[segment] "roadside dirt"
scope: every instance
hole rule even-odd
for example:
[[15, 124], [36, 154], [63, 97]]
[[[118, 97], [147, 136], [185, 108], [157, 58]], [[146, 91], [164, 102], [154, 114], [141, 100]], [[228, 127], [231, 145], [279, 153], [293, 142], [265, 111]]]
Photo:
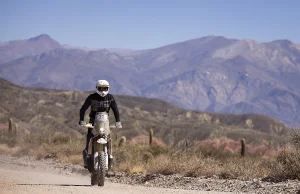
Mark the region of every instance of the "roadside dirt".
[[19, 159], [1, 155], [0, 158], [0, 194], [31, 194], [35, 193], [52, 194], [80, 193], [83, 194], [103, 193], [110, 194], [141, 194], [139, 193], [148, 194], [156, 193], [173, 194], [185, 194], [189, 193], [194, 194], [198, 193], [209, 194], [214, 194], [225, 193], [223, 192], [194, 191], [179, 189], [159, 188], [117, 183], [113, 183], [108, 179], [105, 183], [105, 187], [90, 186], [90, 179], [88, 173], [80, 167], [71, 167], [68, 165], [57, 164], [51, 161], [44, 160], [42, 161], [36, 161], [27, 157], [19, 158]]
[[209, 178], [201, 178], [183, 177], [179, 175], [164, 176], [156, 174], [148, 175], [128, 175], [121, 173], [110, 173], [110, 175], [106, 180], [104, 187], [90, 186], [90, 180], [89, 175], [86, 170], [79, 166], [59, 164], [52, 160], [35, 160], [29, 157], [16, 158], [0, 155], [0, 193], [7, 194], [13, 193], [22, 194], [36, 193], [53, 194], [77, 193], [90, 194], [94, 193], [123, 194], [141, 194], [159, 193], [168, 194], [205, 194], [240, 193], [297, 193], [300, 188], [298, 181], [289, 181], [277, 183], [258, 180], [247, 181], [215, 179]]

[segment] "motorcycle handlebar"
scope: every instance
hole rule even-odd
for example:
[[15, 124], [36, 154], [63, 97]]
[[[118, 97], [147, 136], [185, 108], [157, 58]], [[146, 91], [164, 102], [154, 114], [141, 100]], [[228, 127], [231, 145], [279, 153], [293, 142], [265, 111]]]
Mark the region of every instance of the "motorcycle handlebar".
[[[87, 128], [94, 128], [94, 126], [90, 123], [85, 124], [87, 125], [82, 125], [82, 127]], [[112, 128], [118, 128], [114, 125], [108, 127]]]

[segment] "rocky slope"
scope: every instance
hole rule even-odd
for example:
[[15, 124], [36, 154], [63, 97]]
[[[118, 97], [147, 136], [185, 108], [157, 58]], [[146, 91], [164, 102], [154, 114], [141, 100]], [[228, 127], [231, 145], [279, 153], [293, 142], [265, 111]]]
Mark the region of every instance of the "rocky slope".
[[[121, 118], [124, 128], [117, 133], [125, 136], [129, 140], [139, 137], [148, 136], [149, 129], [153, 129], [155, 138], [163, 144], [172, 145], [179, 145], [187, 141], [192, 143], [209, 138], [227, 137], [239, 141], [242, 137], [246, 138], [249, 144], [259, 144], [263, 141], [273, 142], [277, 144], [283, 142], [289, 129], [283, 124], [277, 120], [261, 115], [247, 114], [241, 115], [219, 114], [207, 113], [187, 110], [157, 99], [117, 95], [115, 97], [119, 107]], [[12, 84], [0, 78], [0, 124], [5, 125], [11, 116], [19, 126], [20, 130], [25, 131], [38, 130], [42, 131], [47, 130], [62, 132], [75, 135], [79, 132], [87, 133], [78, 127], [79, 115], [79, 110], [89, 93], [70, 91], [66, 91], [23, 88]], [[115, 121], [112, 112], [110, 118], [113, 124]], [[88, 121], [88, 109], [85, 120]]]

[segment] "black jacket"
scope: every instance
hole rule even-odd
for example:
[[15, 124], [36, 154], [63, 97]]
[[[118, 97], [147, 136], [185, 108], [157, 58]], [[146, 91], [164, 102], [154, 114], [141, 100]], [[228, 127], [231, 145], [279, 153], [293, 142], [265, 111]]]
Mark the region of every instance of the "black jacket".
[[96, 93], [94, 93], [88, 96], [80, 110], [80, 120], [83, 121], [84, 119], [85, 112], [91, 105], [91, 110], [89, 116], [92, 119], [96, 118], [95, 117], [96, 112], [100, 112], [102, 108], [103, 110], [103, 107], [108, 114], [111, 107], [113, 110], [116, 122], [120, 122], [120, 118], [119, 113], [116, 102], [112, 94], [107, 94], [106, 96], [102, 97], [98, 94]]

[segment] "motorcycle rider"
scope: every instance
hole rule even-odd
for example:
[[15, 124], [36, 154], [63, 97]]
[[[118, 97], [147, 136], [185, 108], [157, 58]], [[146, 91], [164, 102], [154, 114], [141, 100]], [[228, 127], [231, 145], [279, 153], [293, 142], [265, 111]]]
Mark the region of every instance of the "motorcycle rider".
[[[105, 80], [98, 80], [96, 84], [96, 92], [94, 93], [89, 95], [86, 99], [80, 110], [80, 118], [79, 125], [82, 126], [86, 125], [86, 122], [84, 120], [85, 111], [91, 106], [91, 110], [89, 115], [90, 119], [89, 123], [94, 124], [94, 121], [96, 113], [100, 111], [100, 110], [104, 108], [107, 113], [109, 113], [110, 107], [112, 109], [115, 117], [116, 123], [116, 127], [118, 128], [122, 128], [118, 108], [115, 100], [112, 94], [109, 93], [109, 82]], [[92, 128], [88, 128], [88, 132], [86, 138], [86, 146], [83, 152], [84, 167], [87, 168], [87, 161], [89, 156], [88, 155], [88, 148], [90, 140], [94, 135], [92, 132]], [[111, 149], [110, 149], [109, 159], [112, 163], [113, 158], [112, 154]], [[110, 142], [110, 148], [111, 148], [111, 140]]]

